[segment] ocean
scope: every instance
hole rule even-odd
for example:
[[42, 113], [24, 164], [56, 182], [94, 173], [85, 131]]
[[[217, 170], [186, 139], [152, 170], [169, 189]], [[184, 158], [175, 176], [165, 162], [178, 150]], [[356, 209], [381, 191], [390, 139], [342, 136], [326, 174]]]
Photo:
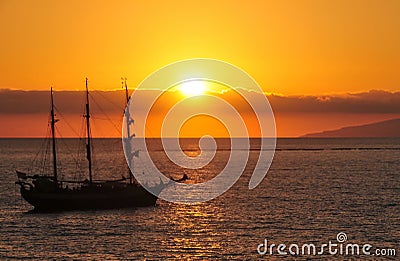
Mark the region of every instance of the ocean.
[[[42, 139], [0, 139], [0, 260], [7, 260], [163, 260], [226, 260], [325, 259], [348, 260], [385, 258], [395, 260], [400, 254], [400, 138], [346, 138], [324, 139], [291, 138], [277, 140], [277, 148], [270, 170], [259, 186], [252, 190], [247, 189], [252, 169], [259, 151], [251, 150], [248, 165], [244, 173], [231, 189], [219, 197], [207, 202], [187, 205], [158, 200], [157, 206], [144, 208], [100, 211], [78, 211], [40, 214], [28, 212], [33, 208], [21, 199], [16, 181], [15, 169], [25, 170], [31, 167], [32, 160], [40, 157], [39, 150], [44, 144]], [[113, 172], [118, 179], [126, 169], [120, 139], [95, 139], [95, 175], [106, 177]], [[60, 174], [86, 175], [78, 169], [85, 166], [85, 162], [76, 160], [78, 139], [58, 139]], [[189, 177], [188, 182], [202, 182], [216, 175], [220, 167], [210, 168], [200, 173], [195, 170], [184, 171]], [[165, 172], [179, 179], [182, 173], [174, 173], [174, 168], [170, 168], [159, 149], [155, 149], [153, 156], [158, 157]], [[184, 139], [180, 145], [188, 153], [199, 153], [197, 139]], [[218, 151], [220, 158], [215, 158], [215, 166], [221, 165], [231, 151], [223, 146]], [[359, 246], [359, 255], [356, 250], [354, 244]], [[315, 245], [316, 254], [310, 245]], [[227, 144], [222, 140], [216, 144]]]

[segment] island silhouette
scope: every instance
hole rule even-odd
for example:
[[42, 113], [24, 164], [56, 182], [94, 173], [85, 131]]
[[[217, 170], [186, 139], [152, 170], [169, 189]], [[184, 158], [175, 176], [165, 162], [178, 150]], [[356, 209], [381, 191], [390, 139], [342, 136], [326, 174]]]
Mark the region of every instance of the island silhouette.
[[323, 137], [400, 137], [400, 118], [396, 119], [392, 119], [368, 124], [352, 126], [343, 127], [339, 129], [330, 130], [322, 131], [323, 132], [308, 133], [300, 137], [310, 137], [314, 138]]

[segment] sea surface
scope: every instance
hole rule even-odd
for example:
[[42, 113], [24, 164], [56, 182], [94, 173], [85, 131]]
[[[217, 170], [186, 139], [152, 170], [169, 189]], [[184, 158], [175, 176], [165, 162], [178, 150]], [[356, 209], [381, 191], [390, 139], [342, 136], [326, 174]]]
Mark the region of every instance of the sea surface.
[[[265, 179], [253, 190], [248, 190], [248, 183], [259, 152], [253, 148], [250, 152], [248, 167], [234, 186], [220, 197], [207, 202], [188, 205], [171, 203], [159, 199], [155, 207], [133, 209], [98, 211], [80, 211], [40, 214], [28, 212], [33, 208], [21, 199], [14, 169], [33, 170], [43, 164], [41, 151], [50, 149], [42, 139], [0, 139], [0, 260], [231, 260], [259, 260], [327, 259], [331, 260], [386, 259], [394, 260], [400, 256], [400, 139], [385, 138], [373, 139], [360, 138], [354, 139], [310, 139], [296, 138], [291, 139], [278, 139], [274, 160]], [[120, 177], [127, 171], [120, 139], [94, 139], [94, 173], [98, 178]], [[76, 148], [83, 142], [77, 139], [58, 139], [59, 174], [76, 178], [85, 178], [85, 154]], [[320, 255], [301, 255], [302, 244], [313, 244], [318, 247], [329, 242], [339, 243], [337, 235], [346, 234], [347, 240], [342, 243], [345, 250], [346, 244], [372, 245], [370, 252], [375, 256], [338, 254], [332, 255], [326, 250]], [[212, 166], [203, 171], [185, 170], [191, 183], [202, 182], [216, 176], [231, 152], [225, 140], [217, 141], [218, 150]], [[183, 172], [175, 173], [175, 168], [170, 167], [159, 147], [155, 146], [152, 156], [158, 158], [161, 168], [169, 175], [179, 179]], [[181, 147], [188, 155], [199, 154], [198, 139], [186, 139], [181, 142]], [[290, 244], [300, 245], [300, 255], [278, 254], [276, 247], [280, 244], [285, 244], [287, 253]], [[377, 256], [375, 249], [395, 249], [397, 256]], [[273, 252], [262, 255], [256, 249], [263, 250], [266, 239], [269, 247], [274, 244]]]

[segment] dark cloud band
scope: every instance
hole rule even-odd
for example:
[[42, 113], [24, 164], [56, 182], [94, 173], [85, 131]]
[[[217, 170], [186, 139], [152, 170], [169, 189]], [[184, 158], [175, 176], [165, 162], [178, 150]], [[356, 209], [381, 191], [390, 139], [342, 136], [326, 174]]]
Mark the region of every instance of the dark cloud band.
[[[400, 92], [390, 92], [378, 90], [373, 90], [366, 92], [341, 95], [309, 96], [284, 96], [273, 94], [267, 96], [272, 107], [275, 113], [379, 113], [383, 114], [388, 113], [400, 113]], [[49, 93], [46, 91], [26, 91], [6, 90], [4, 89], [0, 91], [0, 114], [24, 114], [47, 113], [49, 109]], [[112, 114], [122, 114], [124, 109], [124, 95], [123, 91], [94, 91], [90, 93], [97, 102], [92, 110]], [[84, 97], [84, 93], [80, 91], [60, 91], [55, 93], [55, 97], [57, 104], [57, 108], [64, 113], [82, 113], [83, 109], [82, 105]]]

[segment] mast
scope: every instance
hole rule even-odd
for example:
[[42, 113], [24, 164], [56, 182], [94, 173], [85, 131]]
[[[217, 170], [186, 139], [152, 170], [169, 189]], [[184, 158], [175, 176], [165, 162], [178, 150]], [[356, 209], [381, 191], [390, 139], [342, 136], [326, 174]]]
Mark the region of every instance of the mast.
[[92, 167], [91, 148], [91, 144], [90, 125], [90, 120], [89, 101], [88, 81], [88, 78], [86, 78], [86, 113], [84, 117], [86, 118], [87, 139], [87, 141], [86, 145], [88, 164], [89, 174], [89, 179], [90, 185], [92, 182]]
[[[126, 98], [126, 104], [128, 104], [130, 99], [129, 96], [129, 94], [127, 84], [127, 78], [123, 78], [124, 82], [123, 81], [125, 90]], [[129, 114], [129, 111], [128, 112]]]
[[[129, 159], [130, 158], [132, 154], [130, 144], [130, 140], [131, 136], [130, 131], [130, 125], [132, 122], [129, 111], [129, 106], [128, 106], [130, 98], [129, 95], [127, 84], [126, 80], [128, 79], [126, 78], [121, 78], [122, 81], [123, 79], [122, 85], [123, 83], [123, 88], [125, 88], [126, 99], [126, 103], [127, 107], [126, 106], [125, 114], [127, 126], [127, 132], [128, 142], [125, 144], [129, 146], [128, 148], [129, 154], [130, 152]], [[131, 169], [128, 165], [129, 175], [129, 182], [132, 186], [133, 182], [133, 174]], [[131, 167], [133, 168], [133, 163], [131, 163], [132, 165]]]
[[55, 132], [55, 123], [56, 123], [54, 110], [53, 91], [52, 86], [51, 88], [51, 125], [52, 141], [53, 167], [53, 175], [56, 186], [57, 188], [58, 184], [57, 165], [56, 145]]

